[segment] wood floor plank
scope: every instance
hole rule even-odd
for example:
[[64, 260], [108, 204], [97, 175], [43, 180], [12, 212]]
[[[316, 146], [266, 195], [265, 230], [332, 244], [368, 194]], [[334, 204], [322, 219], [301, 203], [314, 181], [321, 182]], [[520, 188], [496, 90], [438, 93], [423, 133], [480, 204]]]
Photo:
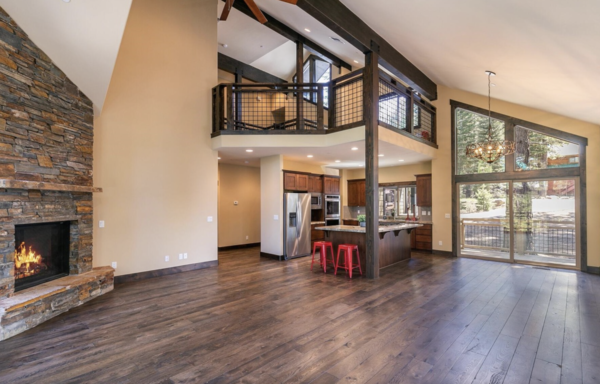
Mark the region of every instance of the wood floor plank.
[[310, 270], [310, 258], [280, 262], [261, 258], [258, 247], [220, 252], [218, 267], [117, 285], [115, 290], [0, 344], [0, 383], [204, 383], [386, 383], [498, 383], [557, 382], [572, 384], [600, 382], [600, 334], [597, 330], [600, 318], [600, 277], [576, 272], [526, 267], [494, 262], [415, 253], [411, 260], [382, 270], [379, 280], [353, 279]]

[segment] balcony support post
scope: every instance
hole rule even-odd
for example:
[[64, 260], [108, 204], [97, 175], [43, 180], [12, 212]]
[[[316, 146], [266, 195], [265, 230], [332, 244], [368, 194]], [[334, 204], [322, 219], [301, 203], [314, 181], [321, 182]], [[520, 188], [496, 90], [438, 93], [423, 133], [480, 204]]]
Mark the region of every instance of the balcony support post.
[[[304, 44], [299, 41], [296, 44], [296, 68], [297, 84], [301, 84], [304, 83], [303, 73], [304, 61]], [[297, 85], [297, 89], [296, 100], [297, 103], [296, 108], [296, 130], [304, 130], [304, 126], [303, 99], [304, 97], [301, 86]]]
[[366, 273], [368, 278], [373, 279], [379, 278], [379, 207], [378, 146], [379, 86], [379, 74], [378, 63], [379, 59], [378, 46], [372, 43], [370, 52], [366, 53], [365, 58], [363, 95], [364, 101], [365, 135], [365, 167], [366, 189]]

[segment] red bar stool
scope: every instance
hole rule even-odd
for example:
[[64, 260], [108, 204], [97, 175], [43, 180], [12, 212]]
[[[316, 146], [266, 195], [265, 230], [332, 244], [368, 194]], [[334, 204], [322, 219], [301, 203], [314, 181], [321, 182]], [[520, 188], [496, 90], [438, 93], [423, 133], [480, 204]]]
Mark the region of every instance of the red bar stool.
[[[320, 262], [323, 269], [324, 273], [326, 273], [327, 263], [328, 260], [332, 263], [335, 269], [336, 265], [334, 255], [333, 246], [331, 242], [323, 241], [315, 241], [313, 244], [313, 249], [311, 265], [311, 272], [312, 270], [315, 259], [315, 255], [317, 248], [319, 248], [320, 256]], [[327, 258], [327, 249], [330, 249], [331, 259], [328, 259]]]
[[[352, 270], [357, 268], [362, 276], [362, 272], [360, 262], [359, 250], [357, 245], [353, 244], [340, 244], [338, 247], [337, 259], [337, 263], [335, 265], [335, 269], [334, 274], [337, 275], [337, 271], [338, 267], [345, 269], [349, 273], [349, 277], [352, 278]], [[353, 267], [353, 251], [356, 250], [357, 265]], [[339, 260], [341, 252], [344, 252], [344, 265], [340, 265], [340, 260]]]

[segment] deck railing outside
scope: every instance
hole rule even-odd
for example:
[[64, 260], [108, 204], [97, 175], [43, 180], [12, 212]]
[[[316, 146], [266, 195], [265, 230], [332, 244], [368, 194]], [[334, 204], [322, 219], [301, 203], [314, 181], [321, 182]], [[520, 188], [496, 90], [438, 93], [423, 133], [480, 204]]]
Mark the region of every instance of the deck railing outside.
[[[532, 220], [531, 228], [524, 230], [518, 230], [515, 239], [515, 252], [521, 254], [543, 254], [567, 257], [575, 257], [577, 247], [575, 222], [560, 221]], [[461, 248], [475, 248], [509, 252], [510, 246], [509, 219], [469, 218], [460, 220]]]
[[[364, 107], [363, 70], [358, 70], [325, 83], [306, 83], [302, 84], [290, 83], [268, 84], [221, 84], [213, 88], [213, 135], [225, 131], [229, 133], [323, 133], [333, 130], [337, 131], [357, 127], [364, 125]], [[435, 108], [412, 91], [381, 72], [379, 87], [379, 120], [381, 126], [406, 134], [423, 142], [435, 144]]]

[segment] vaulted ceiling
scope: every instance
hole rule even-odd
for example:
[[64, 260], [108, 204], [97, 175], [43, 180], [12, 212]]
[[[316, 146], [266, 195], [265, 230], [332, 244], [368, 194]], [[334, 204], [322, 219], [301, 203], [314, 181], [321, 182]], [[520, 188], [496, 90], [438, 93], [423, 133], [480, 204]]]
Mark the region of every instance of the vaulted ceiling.
[[[426, 1], [388, 0], [369, 1], [359, 0], [340, 0], [348, 7], [439, 85], [481, 94], [487, 93], [485, 69], [494, 70], [498, 75], [494, 80], [497, 86], [492, 91], [495, 98], [600, 124], [600, 70], [600, 23], [596, 22], [600, 11], [600, 2], [593, 0], [534, 0], [530, 1], [510, 0], [430, 0]], [[0, 4], [101, 110], [106, 95], [132, 0], [72, 1], [68, 3], [58, 0], [0, 0]], [[266, 60], [287, 51], [285, 39], [243, 15], [232, 12], [228, 25], [219, 25], [219, 42], [226, 40], [227, 48], [218, 48], [224, 53], [273, 72], [281, 76], [289, 74], [294, 61]], [[346, 42], [337, 42], [330, 37], [339, 37], [297, 7], [277, 0], [255, 0], [261, 8], [300, 33], [321, 45], [353, 65], [362, 66], [363, 54]]]
[[97, 112], [101, 111], [109, 86], [132, 0], [102, 0], [98, 1], [74, 0], [69, 3], [59, 0], [0, 0], [0, 5], [19, 25], [29, 36], [80, 89], [87, 96], [91, 99]]

